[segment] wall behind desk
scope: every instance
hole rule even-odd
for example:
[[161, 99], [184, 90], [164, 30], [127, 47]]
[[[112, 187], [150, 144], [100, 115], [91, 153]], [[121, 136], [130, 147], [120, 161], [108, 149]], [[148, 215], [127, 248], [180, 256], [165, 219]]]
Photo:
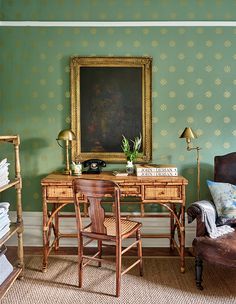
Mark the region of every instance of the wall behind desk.
[[[71, 56], [153, 56], [153, 105], [153, 163], [176, 163], [180, 173], [190, 181], [187, 190], [187, 202], [189, 203], [196, 199], [196, 152], [186, 152], [185, 141], [178, 138], [185, 126], [191, 126], [200, 136], [194, 143], [201, 147], [201, 198], [208, 198], [209, 194], [205, 184], [207, 178], [213, 178], [213, 159], [215, 155], [221, 155], [235, 151], [236, 127], [235, 123], [236, 105], [235, 99], [236, 93], [236, 54], [235, 49], [236, 27], [143, 27], [0, 27], [0, 127], [1, 135], [19, 134], [21, 138], [21, 161], [23, 180], [23, 210], [28, 211], [41, 211], [41, 194], [40, 179], [50, 172], [62, 168], [63, 160], [63, 152], [56, 142], [57, 135], [61, 129], [70, 128], [70, 77], [69, 62]], [[68, 7], [70, 1], [43, 1], [44, 5], [39, 8], [35, 1], [28, 1], [27, 8], [23, 8], [27, 1], [2, 1], [2, 20], [85, 20], [157, 20], [163, 18], [174, 20], [207, 20], [217, 19], [228, 20], [235, 10], [235, 2], [229, 1], [227, 7], [219, 4], [209, 5], [209, 1], [193, 1], [192, 6], [181, 1], [174, 7], [170, 1], [162, 1], [153, 8], [151, 1], [137, 1], [135, 8], [129, 5], [130, 1], [117, 1], [94, 1], [73, 1], [73, 6]], [[0, 199], [14, 201], [14, 194], [10, 191]], [[10, 162], [12, 157], [5, 148]], [[197, 3], [202, 3], [202, 7], [196, 7]], [[108, 169], [115, 167], [109, 164]]]

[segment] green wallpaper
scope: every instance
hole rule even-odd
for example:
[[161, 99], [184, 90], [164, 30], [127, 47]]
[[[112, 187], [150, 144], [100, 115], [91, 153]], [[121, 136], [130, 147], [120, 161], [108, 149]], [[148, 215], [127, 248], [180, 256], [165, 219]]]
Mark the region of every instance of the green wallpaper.
[[[70, 126], [70, 115], [69, 58], [74, 55], [89, 56], [103, 55], [112, 56], [153, 56], [153, 163], [172, 163], [177, 165], [180, 173], [188, 179], [187, 196], [188, 204], [196, 199], [196, 151], [187, 152], [185, 141], [178, 138], [185, 126], [191, 126], [200, 137], [193, 143], [201, 147], [201, 198], [209, 197], [205, 184], [207, 178], [213, 178], [213, 156], [229, 153], [236, 150], [236, 104], [235, 100], [236, 92], [236, 53], [235, 49], [236, 27], [133, 27], [115, 28], [37, 27], [0, 27], [0, 135], [18, 133], [21, 137], [21, 161], [23, 177], [23, 207], [25, 211], [41, 211], [41, 194], [40, 179], [50, 172], [62, 167], [63, 154], [55, 139], [59, 131]], [[17, 11], [22, 13], [22, 19], [26, 19], [25, 10], [20, 10], [17, 0], [1, 1], [1, 8], [4, 8], [6, 19], [15, 19]], [[90, 1], [85, 5], [83, 1], [77, 1], [78, 6], [84, 4], [83, 14], [86, 14], [87, 5], [93, 5], [99, 17], [98, 1]], [[58, 1], [58, 10], [54, 12], [61, 18], [66, 17], [66, 10], [60, 8], [70, 1]], [[99, 1], [108, 3], [106, 9], [111, 11], [110, 18], [114, 17], [112, 7], [117, 8], [117, 1]], [[38, 1], [45, 3], [45, 16], [47, 16], [47, 8], [51, 1]], [[177, 15], [188, 14], [179, 6]], [[236, 1], [229, 1], [232, 13]], [[194, 1], [195, 5], [206, 4], [206, 1]], [[224, 1], [215, 1], [216, 9]], [[147, 5], [153, 1], [136, 1]], [[31, 4], [36, 1], [22, 1], [20, 3]], [[159, 1], [158, 5], [165, 7], [164, 1]], [[140, 9], [144, 19], [149, 17]], [[135, 1], [125, 1], [127, 6]], [[184, 5], [188, 6], [186, 1], [178, 1]], [[32, 15], [35, 10], [30, 5]], [[171, 1], [166, 1], [170, 8]], [[222, 16], [227, 13], [222, 9]], [[149, 9], [150, 16], [154, 11]], [[115, 164], [107, 167], [114, 168]], [[125, 17], [127, 10], [123, 10]], [[28, 19], [32, 16], [28, 13]]]
[[118, 21], [141, 20], [228, 20], [235, 20], [236, 12], [236, 4], [235, 0], [1, 0], [1, 20], [42, 20], [46, 21], [53, 20], [60, 20], [69, 21], [73, 20], [88, 21]]

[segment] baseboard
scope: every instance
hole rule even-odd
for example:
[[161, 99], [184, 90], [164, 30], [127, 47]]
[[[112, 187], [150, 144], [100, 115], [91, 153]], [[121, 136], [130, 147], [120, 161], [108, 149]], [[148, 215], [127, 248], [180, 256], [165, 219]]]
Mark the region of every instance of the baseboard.
[[[164, 247], [142, 247], [142, 253], [144, 257], [179, 257], [179, 252], [175, 249], [171, 251], [169, 247], [162, 248]], [[50, 253], [50, 256], [58, 256], [73, 255], [77, 255], [78, 251], [77, 247], [60, 247], [56, 250], [52, 250]], [[43, 255], [43, 247], [35, 246], [24, 246], [24, 256]], [[6, 254], [8, 258], [14, 261], [16, 254], [17, 246], [7, 246], [7, 250]], [[114, 247], [103, 246], [103, 256], [115, 256], [116, 252]], [[84, 255], [94, 255], [97, 251], [97, 247], [84, 247]], [[137, 251], [136, 246], [133, 250], [132, 248], [124, 254], [124, 256], [131, 257], [137, 255]], [[193, 257], [192, 248], [185, 247], [185, 257]]]
[[[42, 212], [23, 212], [24, 230], [23, 238], [24, 246], [40, 247], [43, 245], [42, 238]], [[149, 218], [137, 218], [138, 221], [142, 222], [143, 225], [142, 229], [142, 233], [146, 234], [167, 233], [169, 232], [169, 218]], [[76, 233], [75, 224], [75, 218], [64, 218], [60, 220], [60, 231], [64, 233]], [[143, 238], [143, 247], [165, 247], [169, 247], [169, 240], [160, 238], [161, 239], [153, 238]], [[186, 228], [185, 247], [191, 247], [192, 241], [194, 239], [195, 233], [196, 228], [195, 223], [189, 224], [187, 222], [187, 215], [186, 218]], [[60, 240], [60, 245], [66, 247], [72, 247], [77, 246], [77, 241], [73, 238], [65, 238]], [[7, 245], [12, 246], [16, 246], [17, 242], [17, 238], [13, 236], [7, 243]], [[10, 212], [10, 217], [13, 222], [16, 217], [16, 212]]]

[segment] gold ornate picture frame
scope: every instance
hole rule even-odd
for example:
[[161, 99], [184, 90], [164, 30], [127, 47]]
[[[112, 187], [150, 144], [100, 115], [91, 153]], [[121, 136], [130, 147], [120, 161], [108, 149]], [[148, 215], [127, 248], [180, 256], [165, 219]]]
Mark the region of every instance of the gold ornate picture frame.
[[111, 163], [124, 162], [126, 159], [121, 149], [121, 145], [122, 135], [129, 139], [133, 139], [137, 136], [142, 135], [142, 145], [137, 162], [147, 162], [151, 160], [152, 152], [152, 79], [152, 58], [148, 57], [72, 57], [70, 65], [71, 71], [71, 127], [76, 136], [76, 143], [72, 147], [72, 160], [78, 158], [82, 161], [89, 159], [101, 159]]

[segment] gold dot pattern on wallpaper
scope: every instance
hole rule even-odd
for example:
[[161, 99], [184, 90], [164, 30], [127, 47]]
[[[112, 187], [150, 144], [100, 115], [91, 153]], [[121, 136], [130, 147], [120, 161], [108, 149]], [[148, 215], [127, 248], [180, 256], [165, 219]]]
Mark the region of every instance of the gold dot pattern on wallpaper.
[[[236, 5], [234, 0], [227, 0], [227, 6], [224, 0], [216, 0], [209, 2], [209, 0], [161, 0], [157, 1], [145, 0], [121, 0], [117, 1], [111, 0], [72, 0], [68, 1], [64, 0], [43, 0], [39, 1], [31, 0], [2, 0], [0, 15], [2, 20], [41, 20], [50, 21], [54, 20], [69, 21], [108, 21], [113, 20], [117, 21], [140, 20], [149, 20], [153, 21], [160, 20], [212, 20], [235, 20], [235, 11]], [[198, 32], [201, 33], [201, 28]]]
[[235, 28], [193, 28], [141, 28], [1, 28], [0, 63], [1, 68], [0, 81], [1, 110], [0, 115], [1, 133], [10, 134], [20, 133], [22, 139], [21, 152], [24, 188], [23, 193], [25, 199], [24, 206], [25, 210], [41, 210], [40, 178], [50, 172], [62, 168], [64, 160], [63, 150], [56, 144], [56, 137], [61, 129], [70, 127], [70, 72], [69, 61], [71, 56], [149, 56], [153, 57], [152, 86], [152, 116], [153, 163], [172, 163], [177, 165], [180, 173], [190, 180], [187, 195], [189, 202], [195, 198], [196, 166], [196, 153], [187, 151], [185, 141], [178, 138], [186, 125], [192, 127], [199, 137], [192, 143], [202, 148], [200, 152], [203, 194], [207, 192], [205, 184], [205, 177], [211, 177], [214, 156], [236, 151], [236, 125], [235, 121], [236, 107], [236, 81], [235, 77], [236, 63], [235, 38], [236, 34]]

